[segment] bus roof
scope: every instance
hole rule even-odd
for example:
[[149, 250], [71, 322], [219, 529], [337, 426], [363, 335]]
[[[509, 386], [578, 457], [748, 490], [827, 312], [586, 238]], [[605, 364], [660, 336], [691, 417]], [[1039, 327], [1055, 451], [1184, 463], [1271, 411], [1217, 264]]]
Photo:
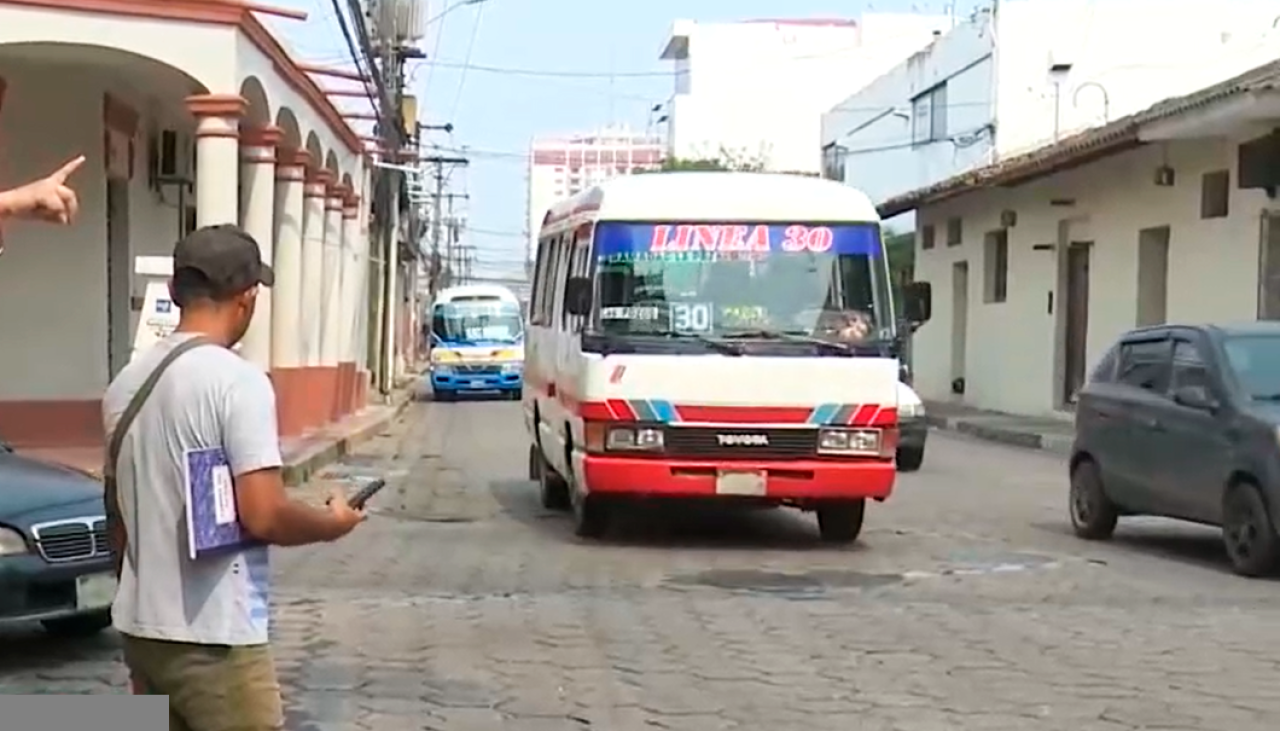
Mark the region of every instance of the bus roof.
[[564, 222], [573, 225], [582, 217], [598, 220], [636, 221], [792, 222], [879, 221], [874, 205], [862, 191], [834, 181], [789, 174], [693, 171], [628, 175], [610, 179], [552, 206], [544, 218], [544, 228]]
[[477, 299], [496, 299], [503, 302], [519, 305], [519, 300], [511, 290], [499, 285], [480, 285], [462, 285], [443, 289], [435, 297], [434, 304], [444, 304], [460, 300]]

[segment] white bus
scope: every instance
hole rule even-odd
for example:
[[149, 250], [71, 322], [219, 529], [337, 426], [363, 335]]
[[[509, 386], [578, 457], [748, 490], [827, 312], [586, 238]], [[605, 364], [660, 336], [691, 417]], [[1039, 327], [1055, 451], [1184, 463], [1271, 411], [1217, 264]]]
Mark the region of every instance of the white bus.
[[450, 401], [465, 393], [495, 392], [519, 401], [523, 389], [524, 329], [519, 299], [508, 288], [491, 285], [465, 285], [443, 289], [436, 297], [432, 305], [430, 324], [430, 379], [435, 400]]
[[900, 334], [929, 319], [929, 285], [913, 284], [904, 295], [904, 320], [895, 315], [878, 216], [865, 194], [835, 182], [797, 176], [750, 173], [684, 172], [619, 177], [558, 204], [546, 215], [540, 236], [529, 316], [524, 410], [531, 441], [529, 470], [548, 508], [571, 509], [578, 535], [601, 536], [614, 513], [638, 498], [693, 498], [790, 506], [817, 513], [821, 538], [842, 543], [857, 539], [868, 499], [886, 500], [894, 485]]

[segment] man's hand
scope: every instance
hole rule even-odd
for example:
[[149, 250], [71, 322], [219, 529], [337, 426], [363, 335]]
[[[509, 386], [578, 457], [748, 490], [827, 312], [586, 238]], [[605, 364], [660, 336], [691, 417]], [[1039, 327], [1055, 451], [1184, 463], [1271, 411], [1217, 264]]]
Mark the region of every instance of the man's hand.
[[336, 487], [332, 492], [327, 504], [332, 518], [341, 531], [337, 537], [344, 536], [349, 533], [361, 522], [365, 519], [365, 511], [352, 508], [344, 491]]
[[83, 155], [70, 161], [45, 178], [9, 191], [0, 192], [0, 217], [9, 216], [38, 220], [66, 225], [71, 223], [78, 212], [78, 199], [76, 194], [67, 184], [67, 179], [85, 163], [86, 159]]

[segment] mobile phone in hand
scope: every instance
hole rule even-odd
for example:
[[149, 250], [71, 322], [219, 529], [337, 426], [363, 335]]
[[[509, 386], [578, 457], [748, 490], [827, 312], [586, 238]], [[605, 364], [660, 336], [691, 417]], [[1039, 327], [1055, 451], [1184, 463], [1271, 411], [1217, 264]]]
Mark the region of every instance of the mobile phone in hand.
[[363, 510], [368, 500], [386, 486], [386, 480], [379, 478], [368, 483], [348, 499], [350, 507], [357, 510]]

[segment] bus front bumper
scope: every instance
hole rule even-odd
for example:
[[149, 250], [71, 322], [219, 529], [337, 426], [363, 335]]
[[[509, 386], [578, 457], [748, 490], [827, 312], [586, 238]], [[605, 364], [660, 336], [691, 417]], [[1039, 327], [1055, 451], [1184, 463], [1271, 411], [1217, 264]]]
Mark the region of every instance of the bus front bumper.
[[431, 384], [434, 391], [461, 392], [473, 392], [498, 391], [503, 392], [520, 391], [523, 387], [523, 371], [507, 372], [494, 371], [476, 372], [462, 372], [455, 370], [444, 371], [440, 369], [433, 369], [431, 373]]
[[752, 498], [768, 500], [887, 499], [892, 492], [896, 474], [894, 461], [873, 459], [853, 461], [817, 460], [759, 461], [724, 461], [671, 459], [590, 454], [583, 457], [583, 469], [588, 492], [656, 497], [705, 497]]

